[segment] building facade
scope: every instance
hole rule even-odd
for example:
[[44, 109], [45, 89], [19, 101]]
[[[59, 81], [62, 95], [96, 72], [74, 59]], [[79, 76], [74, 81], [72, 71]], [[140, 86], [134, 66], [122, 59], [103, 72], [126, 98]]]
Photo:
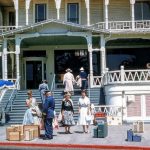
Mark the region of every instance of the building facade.
[[4, 0], [6, 1], [0, 0], [0, 51], [1, 71], [0, 78], [12, 80], [16, 80], [20, 77], [20, 89], [37, 89], [39, 84], [43, 79], [47, 79], [50, 87], [55, 81], [57, 89], [62, 81], [63, 75], [67, 68], [71, 68], [75, 76], [78, 75], [80, 67], [84, 67], [86, 71], [89, 75], [90, 87], [104, 88], [106, 105], [118, 105], [124, 107], [123, 115], [125, 120], [141, 120], [150, 121], [150, 101], [149, 72], [146, 66], [150, 61], [150, 1], [148, 0]]

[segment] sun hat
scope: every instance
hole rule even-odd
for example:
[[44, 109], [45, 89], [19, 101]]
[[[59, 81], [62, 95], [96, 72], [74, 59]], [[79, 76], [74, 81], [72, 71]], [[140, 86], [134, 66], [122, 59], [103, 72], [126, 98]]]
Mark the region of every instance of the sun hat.
[[80, 71], [84, 71], [84, 68], [82, 67], [81, 66]]
[[67, 71], [65, 72], [71, 72], [73, 71], [69, 68], [65, 70]]

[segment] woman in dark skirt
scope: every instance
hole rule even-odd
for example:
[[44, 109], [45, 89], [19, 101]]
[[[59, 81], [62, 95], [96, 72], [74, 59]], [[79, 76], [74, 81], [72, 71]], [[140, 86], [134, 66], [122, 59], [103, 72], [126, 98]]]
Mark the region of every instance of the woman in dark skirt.
[[62, 106], [61, 110], [62, 116], [63, 125], [65, 126], [65, 132], [66, 134], [70, 134], [71, 133], [70, 131], [70, 127], [74, 125], [75, 125], [75, 123], [73, 117], [74, 110], [73, 107], [73, 103], [70, 97], [72, 96], [70, 95], [72, 94], [68, 93], [67, 94], [66, 93], [62, 102]]

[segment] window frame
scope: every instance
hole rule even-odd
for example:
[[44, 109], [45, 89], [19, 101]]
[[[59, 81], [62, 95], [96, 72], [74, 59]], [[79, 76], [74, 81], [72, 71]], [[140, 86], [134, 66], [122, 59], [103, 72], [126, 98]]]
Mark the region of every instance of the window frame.
[[[35, 21], [37, 20], [35, 20], [36, 18], [36, 11], [35, 13], [36, 9], [36, 5], [40, 4], [38, 5], [42, 4], [45, 4], [46, 6], [46, 11], [44, 12], [46, 12], [45, 16], [46, 14], [46, 19], [45, 20], [49, 19], [48, 18], [48, 10], [49, 12], [48, 8], [49, 10], [48, 6], [48, 2], [46, 1], [44, 1], [40, 2], [35, 2], [33, 6], [33, 23], [39, 23]], [[43, 21], [44, 21], [44, 20], [43, 19]]]
[[68, 19], [68, 4], [74, 3], [72, 4], [77, 3], [78, 4], [79, 18], [79, 22], [76, 24], [81, 24], [81, 2], [78, 0], [71, 0], [73, 1], [66, 0], [65, 3], [65, 19], [67, 23]]
[[[136, 6], [136, 3], [140, 3], [140, 11], [141, 19], [136, 19], [136, 13], [134, 14], [135, 16], [135, 20], [138, 20], [136, 21], [141, 20], [150, 20], [150, 16], [149, 15], [149, 19], [144, 19], [144, 11], [143, 7], [144, 9], [143, 4], [145, 2], [150, 2], [150, 1], [146, 0], [137, 0], [135, 3]], [[134, 13], [136, 10], [135, 9], [135, 5], [134, 8]]]

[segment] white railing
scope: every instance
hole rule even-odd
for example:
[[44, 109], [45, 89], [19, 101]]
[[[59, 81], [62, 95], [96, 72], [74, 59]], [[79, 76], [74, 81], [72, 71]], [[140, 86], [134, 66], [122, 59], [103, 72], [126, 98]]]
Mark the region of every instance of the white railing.
[[150, 29], [150, 20], [139, 20], [137, 21], [133, 21], [135, 22], [129, 21], [109, 21], [108, 24], [108, 29], [106, 29], [106, 23], [104, 22], [99, 22], [95, 24], [94, 24], [90, 26], [99, 30], [110, 30], [115, 31], [120, 30], [118, 31], [123, 30], [129, 30], [144, 29]]
[[6, 105], [5, 110], [6, 110], [9, 103], [10, 103], [10, 109], [12, 112], [12, 108], [13, 100], [17, 93], [18, 88], [19, 90], [20, 84], [20, 78], [22, 77], [18, 77], [15, 82], [15, 85], [13, 90]]
[[93, 76], [93, 85], [90, 87], [102, 87], [103, 85], [116, 84], [133, 84], [137, 83], [141, 84], [146, 83], [150, 83], [150, 71], [149, 69], [133, 70], [124, 70], [124, 68], [122, 65], [120, 70], [112, 71], [106, 71], [106, 72], [104, 76]]
[[122, 117], [122, 107], [121, 106], [107, 105], [101, 105], [93, 107], [95, 108], [95, 113], [98, 112], [102, 112], [106, 114], [108, 116], [118, 117]]
[[[0, 26], [0, 34], [2, 34], [4, 32], [16, 29], [16, 26]], [[19, 26], [18, 28], [22, 27], [23, 26]]]
[[115, 84], [120, 83], [124, 84], [131, 83], [149, 83], [150, 81], [150, 70], [145, 69], [143, 70], [124, 70], [123, 68], [119, 71], [109, 71], [106, 75], [107, 81], [108, 82], [104, 84]]
[[103, 76], [93, 76], [93, 85], [91, 86], [96, 87], [101, 87], [103, 84]]

